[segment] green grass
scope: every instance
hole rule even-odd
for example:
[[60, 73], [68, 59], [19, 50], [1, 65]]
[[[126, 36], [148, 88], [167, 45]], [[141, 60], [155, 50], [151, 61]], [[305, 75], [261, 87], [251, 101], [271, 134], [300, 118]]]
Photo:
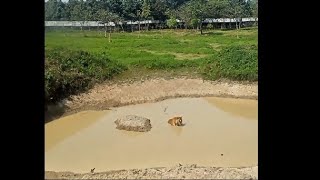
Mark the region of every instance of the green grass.
[[119, 74], [128, 68], [125, 66], [115, 61], [110, 60], [109, 58], [104, 55], [93, 55], [87, 52], [83, 51], [73, 51], [66, 49], [59, 49], [47, 50], [45, 54], [46, 55], [45, 68], [45, 97], [46, 103], [53, 103], [58, 101], [71, 95], [82, 91], [87, 89], [91, 87], [94, 83], [103, 81], [107, 79], [111, 79], [115, 75]]
[[45, 41], [46, 49], [51, 49], [59, 47], [67, 48], [73, 50], [82, 50], [94, 53], [106, 53], [110, 59], [115, 60], [127, 65], [132, 65], [151, 63], [153, 60], [152, 64], [157, 63], [168, 62], [178, 64], [177, 67], [183, 66], [178, 58], [173, 53], [182, 53], [190, 57], [198, 55], [204, 55], [199, 58], [184, 58], [184, 60], [192, 60], [197, 59], [197, 62], [202, 61], [208, 57], [217, 54], [218, 51], [232, 45], [257, 45], [257, 28], [252, 29], [243, 30], [239, 31], [239, 38], [238, 40], [235, 31], [222, 31], [218, 30], [206, 32], [206, 34], [201, 36], [198, 31], [172, 30], [155, 30], [147, 32], [121, 33], [112, 33], [111, 37], [112, 41], [109, 43], [107, 38], [104, 38], [104, 32], [92, 31], [74, 31], [66, 32], [58, 31], [46, 32]]
[[204, 74], [207, 78], [212, 80], [222, 78], [228, 78], [232, 80], [238, 80], [243, 81], [241, 80], [258, 81], [258, 49], [257, 45], [234, 45], [226, 48], [219, 52], [216, 57], [209, 59], [205, 67]]
[[185, 76], [189, 71], [192, 75], [199, 74], [205, 78], [213, 80], [221, 78], [226, 78], [234, 80], [243, 80], [256, 81], [258, 76], [258, 66], [257, 47], [258, 41], [257, 28], [248, 28], [238, 31], [234, 30], [226, 31], [217, 30], [205, 31], [205, 35], [200, 35], [199, 31], [187, 30], [154, 30], [145, 32], [123, 33], [111, 33], [111, 43], [104, 36], [104, 32], [94, 31], [47, 31], [45, 35], [46, 65], [46, 87], [47, 101], [55, 101], [91, 87], [96, 82], [100, 82], [115, 77], [126, 77], [137, 74], [141, 77], [152, 73], [161, 75], [166, 73], [178, 76], [180, 72]]

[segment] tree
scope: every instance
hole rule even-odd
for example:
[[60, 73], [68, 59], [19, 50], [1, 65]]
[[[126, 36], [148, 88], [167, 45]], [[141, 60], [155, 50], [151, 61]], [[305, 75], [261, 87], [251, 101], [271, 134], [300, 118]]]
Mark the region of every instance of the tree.
[[93, 14], [92, 7], [91, 7], [87, 5], [86, 5], [83, 12], [81, 13], [83, 13], [83, 17], [84, 19], [82, 20], [86, 21], [89, 21], [93, 19]]
[[152, 19], [157, 20], [164, 21], [166, 20], [166, 16], [165, 12], [167, 8], [166, 1], [167, 0], [150, 0], [150, 11]]
[[141, 1], [137, 0], [124, 0], [122, 4], [123, 4], [123, 17], [126, 19], [128, 19], [132, 21], [136, 21], [138, 19], [137, 12], [137, 11], [141, 9], [142, 3], [141, 5]]
[[192, 15], [193, 19], [197, 19], [199, 23], [198, 26], [200, 30], [200, 33], [203, 34], [202, 24], [204, 20], [205, 16], [206, 18], [208, 14], [208, 8], [209, 10], [208, 4], [209, 6], [208, 0], [192, 0], [188, 5], [192, 13]]
[[124, 31], [123, 25], [126, 23], [124, 18], [119, 16], [118, 17], [116, 22], [118, 26], [119, 24], [122, 30], [123, 33]]
[[167, 7], [172, 10], [174, 10], [178, 9], [178, 7], [182, 5], [183, 4], [184, 4], [189, 1], [191, 0], [167, 0]]
[[250, 4], [250, 8], [252, 13], [252, 15], [255, 19], [255, 22], [258, 17], [258, 0], [252, 0]]
[[192, 29], [198, 28], [199, 22], [200, 24], [199, 19], [195, 18], [194, 18], [192, 19], [191, 20], [190, 25], [194, 28]]
[[[189, 4], [185, 4], [181, 6], [180, 6], [178, 10], [178, 18], [182, 20], [183, 21], [184, 21], [185, 28], [186, 28], [187, 30], [188, 26], [192, 26], [194, 29], [194, 24], [192, 24], [192, 19], [194, 19], [191, 7]], [[197, 23], [195, 26], [197, 26], [198, 22]]]
[[186, 3], [179, 7], [177, 13], [179, 18], [183, 20], [185, 22], [185, 26], [190, 26], [190, 24], [193, 28], [198, 27], [196, 28], [200, 29], [200, 33], [203, 34], [202, 25], [203, 22], [206, 17], [210, 14], [209, 11], [210, 7], [209, 6], [208, 0], [193, 0]]
[[252, 9], [251, 8], [252, 1], [251, 0], [247, 0], [244, 2], [243, 9], [244, 7], [243, 12], [243, 16], [248, 17], [252, 17], [253, 13]]
[[[168, 19], [173, 22], [173, 19], [179, 19], [185, 22], [185, 29], [189, 26], [197, 27], [202, 32], [202, 23], [205, 18], [215, 18], [228, 17], [236, 20], [236, 27], [238, 31], [241, 27], [241, 17], [258, 17], [258, 0], [85, 0], [70, 0], [64, 3], [60, 0], [48, 0], [45, 4], [45, 20], [52, 20], [57, 21], [62, 20], [81, 21], [81, 30], [84, 21], [94, 20], [97, 21], [101, 20], [100, 18], [102, 10], [117, 15], [117, 23], [122, 26], [125, 20], [138, 21], [151, 19], [163, 21]], [[139, 32], [141, 30], [139, 22]], [[149, 24], [147, 26], [149, 30]]]
[[228, 0], [228, 5], [229, 9], [228, 14], [229, 18], [233, 18], [235, 20], [237, 32], [237, 38], [239, 38], [238, 34], [238, 30], [240, 30], [241, 26], [241, 22], [242, 18], [245, 14], [245, 0]]
[[65, 4], [60, 0], [50, 0], [45, 3], [45, 20], [47, 20], [58, 21], [64, 19], [64, 21], [66, 16], [65, 9]]
[[85, 18], [88, 22], [89, 20], [92, 21], [98, 21], [99, 19], [97, 15], [97, 13], [99, 9], [103, 9], [102, 5], [101, 7], [101, 2], [96, 0], [86, 0], [85, 5], [86, 6], [84, 14], [85, 14]]
[[83, 26], [85, 19], [85, 14], [82, 12], [85, 12], [86, 8], [85, 10], [85, 5], [83, 0], [79, 0], [81, 1], [76, 1], [76, 2], [71, 10], [70, 15], [70, 19], [73, 21], [80, 21], [81, 27], [81, 31], [83, 30]]
[[213, 24], [209, 24], [208, 23], [207, 28], [212, 29], [214, 28]]
[[138, 38], [140, 38], [140, 31], [141, 27], [140, 26], [141, 14], [141, 10], [137, 10], [137, 14], [136, 15], [138, 22], [139, 34]]
[[[150, 8], [150, 2], [148, 0], [144, 0], [143, 4], [142, 5], [142, 9], [141, 16], [144, 20], [148, 20], [148, 17], [149, 19], [151, 13]], [[147, 30], [149, 30], [149, 23], [147, 23]]]
[[109, 12], [103, 9], [99, 9], [97, 13], [100, 20], [101, 20], [105, 27], [105, 38], [107, 35], [107, 28], [109, 24], [109, 37], [108, 41], [111, 42], [111, 22], [116, 22], [119, 17], [119, 16], [111, 12]]
[[228, 1], [229, 0], [210, 0], [209, 2], [208, 0], [207, 13], [207, 17], [216, 18], [220, 18], [227, 17]]
[[175, 17], [171, 17], [168, 21], [167, 19], [167, 24], [169, 28], [177, 28], [178, 23], [177, 22]]
[[65, 12], [66, 16], [68, 20], [73, 20], [71, 16], [72, 10], [73, 12], [74, 6], [76, 6], [78, 4], [78, 0], [70, 0], [66, 3]]
[[57, 11], [56, 13], [57, 1], [55, 0], [49, 0], [49, 1], [45, 3], [45, 20], [53, 20], [57, 19], [57, 13], [56, 15]]
[[124, 7], [123, 2], [127, 1], [125, 0], [100, 0], [102, 4], [103, 9], [105, 9], [113, 13], [114, 14], [118, 14], [119, 16], [123, 16], [124, 11]]
[[[122, 17], [127, 20], [134, 21], [136, 21], [140, 19], [140, 16], [138, 12], [141, 8], [141, 1], [137, 0], [123, 0], [122, 4], [123, 6], [123, 15]], [[132, 31], [133, 33], [133, 24], [131, 24]]]

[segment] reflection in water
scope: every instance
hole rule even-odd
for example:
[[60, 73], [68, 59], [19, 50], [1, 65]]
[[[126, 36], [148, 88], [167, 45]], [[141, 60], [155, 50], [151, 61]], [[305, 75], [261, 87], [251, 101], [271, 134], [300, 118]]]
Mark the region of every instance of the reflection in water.
[[144, 132], [136, 132], [123, 130], [119, 130], [119, 134], [122, 134], [123, 136], [130, 137], [136, 137], [140, 136], [144, 134]]
[[171, 126], [172, 131], [178, 136], [180, 136], [183, 130], [183, 129], [182, 125], [181, 127], [177, 126]]
[[45, 151], [49, 150], [51, 148], [61, 141], [62, 141], [68, 137], [89, 126], [94, 123], [101, 117], [107, 113], [107, 111], [84, 111], [74, 115], [61, 118], [61, 119], [45, 124]]
[[245, 118], [257, 120], [258, 118], [258, 100], [240, 99], [229, 98], [213, 97], [207, 97], [209, 98], [204, 98], [211, 104], [225, 112], [230, 113], [234, 115], [243, 117]]
[[[167, 100], [155, 103], [149, 103], [120, 107], [115, 111], [101, 112], [101, 114], [94, 112], [90, 112], [77, 114], [51, 122], [46, 124], [46, 138], [45, 169], [55, 171], [89, 172], [91, 168], [96, 168], [96, 172], [108, 170], [170, 166], [178, 163], [187, 164], [197, 164], [207, 166], [231, 166], [235, 167], [240, 166], [249, 166], [257, 164], [258, 141], [257, 128], [257, 120], [253, 121], [248, 119], [257, 119], [254, 114], [257, 114], [256, 101], [252, 100], [231, 100], [226, 98], [215, 100], [213, 104], [210, 98], [180, 98]], [[130, 114], [147, 117], [151, 120], [152, 128], [150, 132], [130, 132], [116, 129], [115, 120], [121, 116], [129, 115]], [[186, 126], [174, 127], [167, 123], [168, 119], [178, 115], [183, 115], [183, 122]], [[163, 107], [168, 107], [164, 113]], [[242, 110], [247, 113], [238, 113]]]

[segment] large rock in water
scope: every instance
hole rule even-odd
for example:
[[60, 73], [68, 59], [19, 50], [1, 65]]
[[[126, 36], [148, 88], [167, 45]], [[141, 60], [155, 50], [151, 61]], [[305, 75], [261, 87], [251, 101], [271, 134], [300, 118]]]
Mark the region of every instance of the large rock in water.
[[127, 116], [120, 118], [115, 121], [115, 123], [117, 126], [116, 128], [121, 130], [134, 131], [141, 132], [145, 132], [150, 131], [152, 127], [150, 121], [150, 119], [133, 115], [127, 115]]

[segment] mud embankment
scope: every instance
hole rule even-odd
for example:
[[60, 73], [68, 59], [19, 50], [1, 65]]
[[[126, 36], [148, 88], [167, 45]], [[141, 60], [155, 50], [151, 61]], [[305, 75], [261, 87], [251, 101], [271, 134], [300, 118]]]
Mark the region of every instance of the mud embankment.
[[46, 179], [258, 179], [258, 166], [251, 167], [237, 168], [230, 168], [208, 167], [203, 167], [195, 165], [180, 165], [180, 164], [174, 167], [169, 167], [141, 169], [120, 170], [101, 172], [91, 173], [87, 173], [81, 174], [69, 172], [56, 172], [48, 171], [44, 174]]
[[112, 82], [97, 85], [86, 93], [82, 93], [78, 95], [72, 96], [67, 100], [60, 104], [60, 110], [55, 107], [53, 111], [60, 111], [61, 116], [69, 115], [78, 112], [88, 110], [105, 110], [114, 107], [151, 102], [155, 102], [167, 99], [181, 97], [209, 97], [207, 96], [239, 98], [250, 99], [258, 99], [258, 86], [257, 82], [253, 83], [243, 83], [228, 81], [205, 81], [201, 79], [192, 79], [177, 78], [173, 79], [153, 79], [131, 82], [118, 83]]

